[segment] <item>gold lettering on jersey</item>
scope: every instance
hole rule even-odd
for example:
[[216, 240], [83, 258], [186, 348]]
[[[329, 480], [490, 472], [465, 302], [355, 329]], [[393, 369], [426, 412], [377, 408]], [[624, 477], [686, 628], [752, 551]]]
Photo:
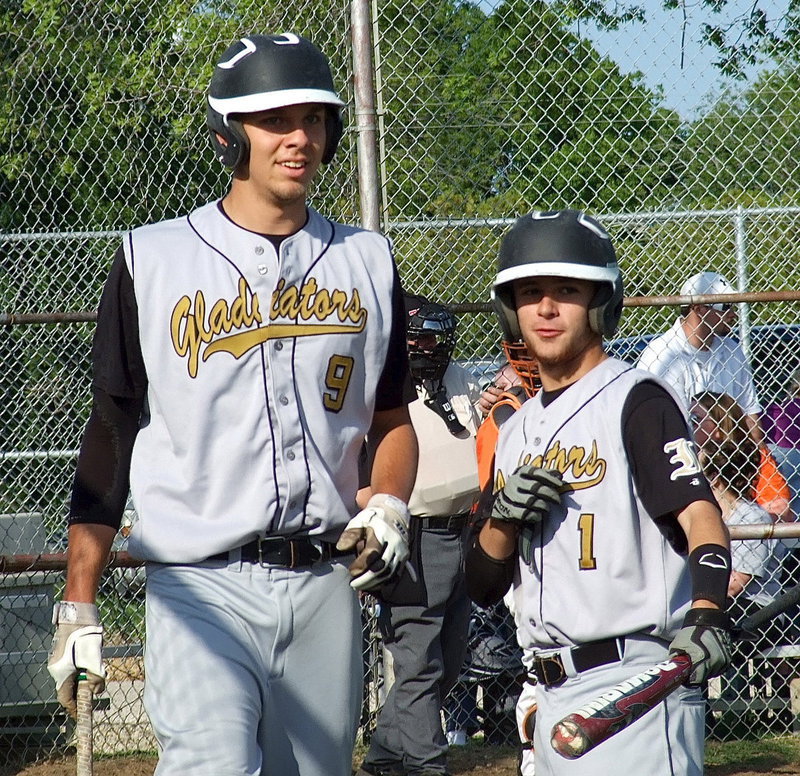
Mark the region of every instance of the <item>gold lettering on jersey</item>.
[[[182, 297], [176, 304], [171, 314], [170, 334], [174, 349], [179, 356], [187, 358], [187, 369], [191, 377], [196, 377], [200, 359], [204, 362], [214, 353], [226, 352], [238, 358], [253, 348], [273, 339], [338, 334], [351, 334], [363, 331], [368, 315], [367, 310], [361, 305], [359, 292], [354, 288], [350, 296], [342, 290], [319, 288], [316, 279], [310, 278], [301, 286], [287, 285], [285, 279], [280, 279], [271, 299], [268, 325], [264, 327], [257, 294], [250, 292], [244, 277], [238, 282], [238, 295], [230, 305], [226, 299], [216, 300], [206, 315], [206, 301], [202, 291], [197, 291], [193, 300], [188, 296]], [[339, 323], [327, 322], [332, 318]]]
[[352, 298], [348, 299], [347, 294], [340, 290], [319, 289], [315, 279], [311, 278], [299, 289], [294, 286], [286, 286], [285, 279], [281, 278], [272, 296], [269, 320], [273, 321], [280, 317], [306, 321], [310, 319], [325, 320], [334, 315], [343, 323], [348, 322], [358, 327], [358, 331], [363, 330], [368, 312], [361, 306], [359, 293], [354, 288]]
[[182, 357], [188, 357], [187, 364], [188, 371], [191, 377], [197, 376], [200, 351], [204, 343], [208, 345], [203, 355], [204, 361], [213, 338], [222, 333], [227, 333], [235, 329], [248, 328], [254, 324], [262, 322], [257, 295], [250, 293], [245, 280], [241, 278], [238, 284], [238, 296], [229, 306], [227, 300], [221, 299], [213, 304], [207, 318], [205, 298], [201, 290], [196, 292], [193, 305], [189, 296], [183, 296], [174, 307], [171, 318], [171, 339], [176, 353]]
[[[576, 445], [568, 449], [563, 448], [557, 440], [545, 453], [534, 456], [530, 453], [525, 453], [520, 457], [518, 466], [531, 466], [535, 468], [555, 469], [561, 474], [565, 484], [562, 493], [586, 489], [597, 485], [604, 479], [607, 468], [607, 462], [599, 453], [596, 441], [592, 442], [591, 448], [587, 451], [585, 447]], [[505, 485], [505, 478], [502, 472], [498, 470], [494, 485], [495, 492]]]
[[592, 487], [603, 481], [607, 467], [607, 462], [600, 455], [594, 439], [588, 453], [585, 447], [576, 445], [568, 449], [563, 448], [557, 440], [544, 454], [533, 457], [528, 453], [523, 456], [520, 463], [548, 469], [554, 469], [560, 472], [569, 490], [575, 491]]

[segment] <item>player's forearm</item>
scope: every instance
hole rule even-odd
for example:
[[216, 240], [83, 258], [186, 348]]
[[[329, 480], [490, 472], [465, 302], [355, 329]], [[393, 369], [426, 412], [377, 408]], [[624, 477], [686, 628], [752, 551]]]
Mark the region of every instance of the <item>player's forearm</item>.
[[692, 580], [692, 608], [719, 608], [724, 609], [730, 575], [730, 539], [728, 530], [717, 507], [706, 501], [697, 501], [689, 505], [676, 516], [687, 537], [689, 556], [689, 567]]
[[67, 579], [63, 598], [68, 601], [94, 603], [101, 575], [107, 563], [113, 540], [117, 530], [107, 525], [85, 523], [71, 525], [68, 532], [69, 541], [67, 559]]
[[478, 540], [481, 547], [487, 555], [496, 560], [507, 560], [516, 550], [518, 531], [516, 526], [489, 518], [484, 524], [480, 532]]
[[728, 530], [717, 507], [708, 501], [697, 501], [690, 504], [679, 513], [677, 518], [687, 537], [689, 554], [698, 547], [705, 544], [718, 544], [730, 550], [730, 538]]
[[483, 526], [480, 533], [468, 551], [465, 558], [465, 574], [467, 591], [470, 598], [480, 606], [485, 607], [491, 606], [501, 600], [512, 584], [516, 562], [516, 549], [517, 533], [516, 528], [489, 519]]
[[372, 493], [387, 493], [395, 496], [407, 503], [411, 495], [415, 483], [418, 457], [417, 439], [406, 406], [398, 409], [376, 412], [367, 440], [372, 465], [370, 486]]

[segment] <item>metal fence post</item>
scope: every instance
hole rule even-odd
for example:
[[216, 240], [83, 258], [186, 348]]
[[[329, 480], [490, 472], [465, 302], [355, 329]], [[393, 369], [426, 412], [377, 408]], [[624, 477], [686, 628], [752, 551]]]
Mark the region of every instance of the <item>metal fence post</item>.
[[[744, 209], [740, 203], [736, 209], [736, 214], [734, 218], [735, 230], [736, 259], [737, 273], [737, 290], [743, 292], [748, 290], [748, 268], [746, 224]], [[748, 303], [741, 301], [738, 305], [739, 311], [739, 324], [741, 343], [748, 360], [751, 358], [750, 327], [750, 309]]]
[[354, 81], [354, 94], [356, 123], [359, 191], [362, 224], [364, 228], [380, 232], [380, 193], [377, 168], [377, 133], [371, 35], [370, 0], [352, 0], [351, 11]]

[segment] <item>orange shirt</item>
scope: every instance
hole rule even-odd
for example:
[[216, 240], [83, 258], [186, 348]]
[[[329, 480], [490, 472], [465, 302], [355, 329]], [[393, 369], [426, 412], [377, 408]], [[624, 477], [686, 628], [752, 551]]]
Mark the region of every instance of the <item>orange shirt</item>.
[[496, 402], [492, 406], [487, 416], [478, 429], [476, 437], [476, 449], [478, 468], [479, 485], [482, 491], [492, 485], [496, 445], [500, 427], [515, 411], [521, 407], [527, 396], [523, 387], [520, 385], [511, 387], [499, 395]]
[[783, 522], [793, 522], [795, 518], [790, 508], [790, 491], [786, 480], [781, 473], [774, 458], [765, 447], [760, 449], [761, 456], [758, 473], [754, 489], [756, 502], [775, 517], [776, 521]]

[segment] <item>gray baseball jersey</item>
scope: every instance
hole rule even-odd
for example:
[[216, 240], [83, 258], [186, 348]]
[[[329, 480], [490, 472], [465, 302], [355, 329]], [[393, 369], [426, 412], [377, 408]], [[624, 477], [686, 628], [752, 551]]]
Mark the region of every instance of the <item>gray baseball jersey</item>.
[[130, 552], [145, 559], [167, 562], [194, 562], [245, 543], [259, 535], [306, 534], [334, 542], [355, 509], [358, 450], [372, 420], [378, 378], [385, 360], [392, 324], [391, 300], [396, 274], [388, 240], [378, 234], [329, 222], [311, 209], [304, 229], [282, 240], [278, 253], [267, 238], [234, 225], [213, 202], [185, 217], [136, 229], [125, 239], [125, 258], [138, 302], [139, 339], [148, 381], [144, 420], [136, 437], [131, 464], [131, 489], [139, 517], [130, 539]]
[[[520, 560], [514, 584], [514, 603], [519, 615], [519, 638], [525, 650], [563, 646], [640, 632], [668, 639], [676, 632], [690, 603], [691, 591], [686, 561], [672, 547], [645, 508], [635, 486], [624, 445], [621, 419], [624, 403], [632, 387], [653, 376], [614, 359], [607, 359], [544, 408], [541, 393], [528, 400], [502, 428], [497, 447], [496, 485], [523, 463], [559, 469], [570, 488], [560, 507], [550, 512], [535, 540], [530, 568]], [[683, 436], [667, 444], [662, 452], [672, 462], [672, 479], [697, 478], [699, 486], [704, 483], [692, 444]]]

